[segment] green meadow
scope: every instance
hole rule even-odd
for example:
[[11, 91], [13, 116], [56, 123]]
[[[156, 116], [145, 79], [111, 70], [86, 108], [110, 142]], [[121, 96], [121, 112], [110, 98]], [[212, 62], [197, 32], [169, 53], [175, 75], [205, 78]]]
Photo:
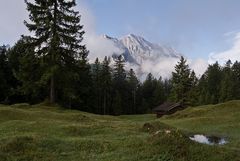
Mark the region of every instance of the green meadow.
[[[10, 106], [0, 105], [0, 160], [3, 161], [239, 161], [240, 155], [240, 101], [233, 101], [222, 104], [194, 107], [187, 108], [172, 115], [163, 117], [158, 119], [152, 114], [140, 115], [108, 116], [96, 115], [79, 111], [62, 109], [61, 107], [52, 107], [41, 104], [37, 105], [19, 104]], [[189, 135], [198, 134], [212, 135], [226, 138], [228, 143], [224, 145], [209, 145], [197, 143], [189, 139]]]

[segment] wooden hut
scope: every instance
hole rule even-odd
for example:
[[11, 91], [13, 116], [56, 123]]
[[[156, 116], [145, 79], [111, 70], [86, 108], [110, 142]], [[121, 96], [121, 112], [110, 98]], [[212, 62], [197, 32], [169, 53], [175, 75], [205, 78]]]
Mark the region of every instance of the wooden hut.
[[184, 108], [181, 103], [174, 103], [170, 102], [166, 102], [157, 107], [153, 109], [153, 112], [156, 113], [157, 117], [162, 117], [164, 115], [169, 115], [175, 113], [176, 111], [184, 109]]

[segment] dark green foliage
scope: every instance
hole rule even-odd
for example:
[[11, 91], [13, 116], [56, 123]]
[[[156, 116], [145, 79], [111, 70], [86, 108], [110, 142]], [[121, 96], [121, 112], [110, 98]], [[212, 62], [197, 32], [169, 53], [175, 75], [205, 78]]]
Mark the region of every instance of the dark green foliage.
[[167, 94], [164, 92], [166, 92], [164, 84], [164, 82], [160, 76], [159, 81], [158, 79], [156, 83], [157, 83], [153, 93], [153, 99], [154, 105], [155, 107], [165, 102], [163, 101], [166, 101], [167, 97], [168, 96], [164, 94]]
[[151, 73], [149, 73], [146, 78], [147, 79], [143, 82], [142, 89], [143, 101], [143, 105], [145, 109], [145, 110], [150, 109], [152, 109], [154, 106], [154, 93], [156, 85], [156, 81], [157, 82]]
[[[78, 23], [80, 23], [80, 18], [79, 13], [73, 10], [76, 5], [75, 0], [71, 1], [55, 0], [48, 0], [44, 1], [40, 0], [35, 0], [35, 3], [31, 3], [26, 0], [27, 8], [31, 22], [29, 23], [25, 21], [25, 24], [30, 31], [34, 32], [34, 37], [31, 37], [31, 41], [30, 45], [34, 46], [37, 55], [42, 61], [43, 66], [44, 66], [42, 75], [41, 76], [41, 80], [44, 80], [48, 84], [49, 92], [50, 90], [49, 97], [51, 103], [55, 103], [56, 99], [56, 93], [66, 93], [65, 96], [57, 96], [60, 97], [64, 97], [70, 93], [73, 95], [73, 92], [71, 92], [71, 82], [69, 85], [69, 80], [75, 78], [75, 69], [79, 69], [78, 64], [84, 65], [86, 62], [87, 53], [85, 46], [80, 45], [84, 31], [82, 31], [82, 26]], [[65, 92], [57, 91], [61, 88]], [[71, 99], [74, 97], [70, 95], [70, 98], [65, 99]]]
[[21, 94], [19, 95], [25, 96], [25, 100], [28, 102], [32, 103], [36, 103], [41, 101], [46, 97], [46, 93], [44, 91], [44, 87], [46, 87], [46, 85], [45, 81], [41, 80], [41, 76], [43, 72], [43, 66], [41, 63], [41, 59], [40, 59], [34, 55], [34, 49], [33, 47], [28, 45], [31, 41], [26, 37], [22, 38], [10, 49], [9, 54], [9, 62], [12, 68], [12, 72], [13, 72], [15, 77], [18, 81], [18, 85], [15, 91], [16, 92]]
[[204, 74], [200, 80], [199, 84], [199, 88], [200, 92], [199, 97], [200, 101], [199, 104], [214, 104], [218, 103], [220, 96], [221, 83], [222, 75], [221, 69], [218, 63], [217, 62], [214, 64], [209, 66], [207, 70]]
[[112, 80], [111, 69], [109, 65], [110, 65], [110, 57], [105, 57], [103, 62], [102, 63], [102, 69], [100, 73], [100, 77], [102, 89], [101, 95], [102, 95], [103, 102], [103, 106], [102, 113], [105, 114], [109, 114], [110, 112], [111, 100], [112, 84]]
[[127, 114], [128, 113], [136, 113], [137, 109], [137, 101], [136, 103], [137, 99], [137, 91], [140, 83], [134, 71], [132, 70], [134, 69], [130, 69], [129, 73], [128, 71], [127, 80], [128, 86], [129, 96], [128, 103], [129, 101], [129, 106]]
[[195, 72], [193, 70], [190, 75], [191, 88], [188, 94], [189, 105], [190, 104], [192, 106], [194, 106], [198, 105], [198, 90], [197, 85], [198, 87], [198, 82], [199, 82], [197, 77], [196, 76]]
[[240, 62], [236, 61], [232, 66], [231, 71], [232, 69], [232, 78], [233, 80], [232, 79], [233, 92], [232, 90], [234, 98], [235, 99], [240, 99]]
[[128, 104], [126, 95], [127, 89], [126, 72], [124, 68], [125, 64], [125, 63], [124, 59], [122, 55], [120, 55], [114, 60], [115, 62], [113, 70], [113, 89], [114, 87], [113, 96], [113, 108], [114, 114], [118, 115], [119, 114], [127, 112], [127, 108]]
[[226, 64], [222, 70], [222, 76], [220, 92], [220, 96], [219, 101], [221, 102], [225, 102], [229, 100], [232, 100], [234, 97], [234, 93], [232, 92], [234, 92], [233, 71], [231, 69], [231, 64], [232, 64], [230, 60], [229, 60]]
[[102, 93], [101, 88], [102, 90], [101, 85], [102, 85], [101, 82], [100, 73], [102, 69], [101, 70], [101, 65], [97, 57], [96, 60], [94, 64], [93, 63], [92, 71], [93, 87], [94, 91], [93, 91], [94, 93], [92, 94], [96, 97], [92, 100], [94, 101], [95, 110], [94, 108], [95, 113], [100, 113], [102, 112], [101, 105], [102, 105], [101, 100]]
[[186, 59], [183, 58], [185, 57], [181, 57], [180, 61], [175, 67], [175, 72], [172, 73], [172, 86], [173, 84], [172, 91], [172, 100], [176, 102], [180, 102], [184, 104], [189, 104], [190, 92], [192, 88], [193, 83], [194, 85], [193, 81], [195, 81], [195, 78], [193, 74], [191, 79], [191, 71], [189, 67], [186, 63]]
[[10, 88], [11, 88], [8, 82], [10, 75], [9, 68], [7, 60], [7, 54], [6, 56], [7, 51], [7, 47], [4, 45], [2, 46], [0, 46], [0, 100], [1, 102], [7, 99], [7, 95], [8, 96], [10, 92]]

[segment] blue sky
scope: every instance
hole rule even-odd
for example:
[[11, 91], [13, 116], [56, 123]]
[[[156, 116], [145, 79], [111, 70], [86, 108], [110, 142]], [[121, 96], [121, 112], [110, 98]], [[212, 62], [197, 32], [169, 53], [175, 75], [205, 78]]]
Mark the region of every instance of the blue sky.
[[[89, 48], [98, 51], [105, 48], [102, 53], [106, 54], [109, 44], [105, 43], [105, 46], [101, 44], [101, 39], [97, 40], [97, 36], [104, 34], [115, 37], [120, 37], [132, 33], [143, 37], [152, 42], [166, 44], [172, 46], [178, 51], [185, 55], [189, 59], [196, 60], [200, 58], [207, 62], [221, 61], [223, 62], [230, 58], [234, 60], [240, 60], [240, 0], [77, 0], [78, 4], [77, 8], [82, 16], [84, 28], [89, 37], [87, 41]], [[23, 0], [1, 0], [0, 5], [0, 44], [8, 44], [13, 45], [19, 38], [23, 34], [29, 34], [23, 23], [23, 21], [28, 19], [28, 14], [26, 10], [26, 6]], [[91, 54], [92, 58], [97, 55]]]
[[96, 32], [99, 34], [107, 34], [111, 36], [120, 37], [129, 33], [140, 35], [153, 42], [167, 44], [171, 45], [191, 59], [201, 58], [208, 59], [209, 54], [212, 52], [218, 52], [226, 50], [231, 47], [234, 36], [240, 29], [240, 0], [79, 0], [79, 6], [83, 2], [88, 8], [94, 17], [96, 26]]

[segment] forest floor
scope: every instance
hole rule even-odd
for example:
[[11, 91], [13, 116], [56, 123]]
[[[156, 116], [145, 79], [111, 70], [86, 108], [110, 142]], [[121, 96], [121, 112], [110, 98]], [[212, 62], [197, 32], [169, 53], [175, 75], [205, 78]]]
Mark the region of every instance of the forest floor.
[[[9, 106], [0, 105], [0, 161], [100, 161], [239, 161], [240, 155], [240, 101], [233, 101], [222, 104], [194, 107], [187, 108], [172, 115], [163, 117], [158, 119], [153, 115], [104, 116], [71, 110], [65, 110], [59, 107], [50, 107], [42, 105], [36, 105], [32, 106], [25, 104], [20, 104]], [[224, 145], [210, 145], [197, 143], [189, 139], [190, 135], [199, 134], [212, 135], [226, 138], [228, 143]]]

